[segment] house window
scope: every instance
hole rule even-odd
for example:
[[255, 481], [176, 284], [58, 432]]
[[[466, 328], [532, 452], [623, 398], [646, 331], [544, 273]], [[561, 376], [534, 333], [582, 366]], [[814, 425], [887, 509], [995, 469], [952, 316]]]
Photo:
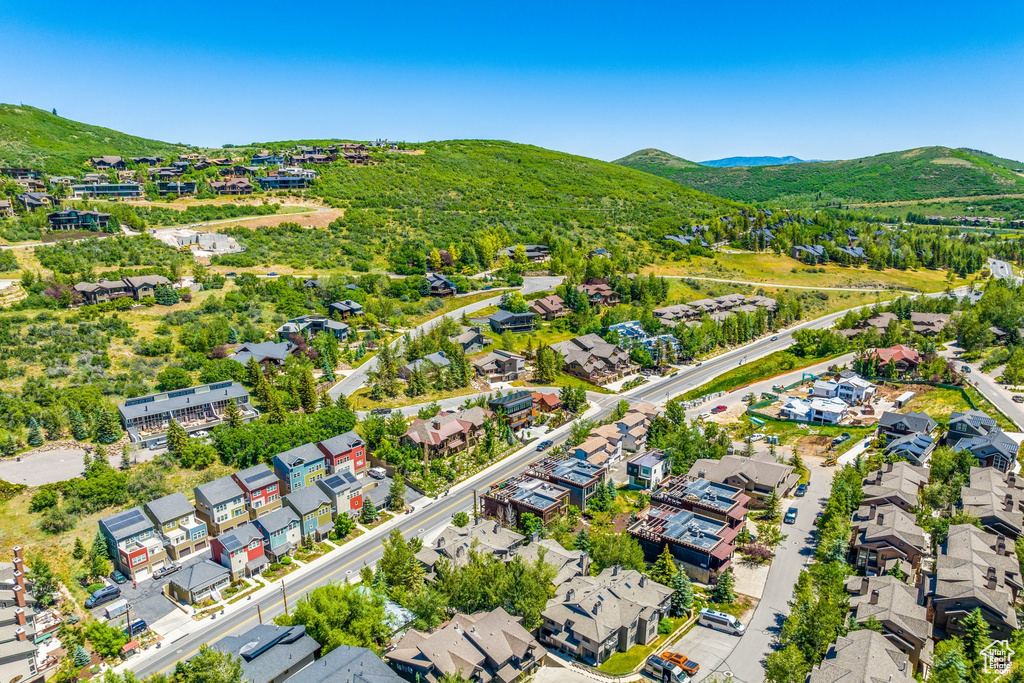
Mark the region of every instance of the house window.
[[253, 550], [259, 547], [261, 541], [257, 540], [252, 540], [248, 546], [248, 550]]

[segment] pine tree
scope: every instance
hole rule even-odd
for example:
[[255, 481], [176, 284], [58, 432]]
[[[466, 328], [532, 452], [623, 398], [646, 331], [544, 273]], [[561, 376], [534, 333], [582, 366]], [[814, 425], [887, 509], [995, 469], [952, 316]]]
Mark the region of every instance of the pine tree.
[[396, 472], [389, 487], [389, 509], [393, 511], [402, 510], [405, 506], [405, 486], [404, 479], [401, 474]]
[[677, 572], [672, 578], [670, 585], [674, 592], [671, 598], [671, 608], [673, 615], [677, 617], [682, 616], [690, 611], [693, 607], [693, 603], [694, 593], [692, 584], [685, 572]]
[[362, 508], [360, 514], [360, 523], [367, 525], [374, 523], [376, 520], [378, 515], [376, 507], [372, 500], [368, 498], [364, 498]]
[[84, 419], [81, 413], [77, 410], [71, 410], [69, 416], [71, 427], [72, 436], [77, 441], [85, 441], [88, 437], [88, 430]]
[[321, 410], [334, 407], [334, 402], [327, 391], [324, 391], [320, 396], [319, 401], [318, 410]]
[[236, 429], [242, 426], [243, 422], [243, 417], [240, 409], [234, 399], [230, 399], [226, 404], [224, 412], [227, 424], [231, 429]]
[[342, 393], [341, 392], [335, 402], [335, 407], [341, 410], [347, 411], [351, 409], [349, 400], [347, 396]]
[[720, 574], [711, 592], [711, 599], [717, 603], [730, 603], [736, 601], [736, 595], [734, 589], [734, 579], [732, 573], [732, 569], [728, 568], [726, 571]]
[[592, 544], [589, 535], [585, 526], [583, 526], [574, 539], [574, 545], [575, 549], [587, 552], [591, 552]]
[[988, 645], [990, 641], [990, 627], [979, 607], [975, 609], [960, 621], [963, 632], [962, 640], [966, 657], [976, 668], [982, 664], [982, 652]]
[[763, 516], [765, 519], [772, 520], [778, 519], [780, 512], [780, 499], [777, 491], [773, 489], [770, 495], [765, 501], [765, 506]]
[[655, 581], [664, 585], [669, 586], [674, 576], [679, 573], [672, 554], [667, 544], [666, 544], [653, 566], [650, 573], [650, 577]]
[[113, 443], [121, 438], [121, 430], [119, 418], [116, 412], [110, 406], [100, 407], [97, 413], [96, 428], [96, 440], [102, 444], [108, 444]]
[[322, 357], [321, 368], [323, 375], [323, 380], [326, 382], [334, 382], [336, 379], [333, 368], [331, 364], [326, 357]]
[[29, 418], [28, 423], [28, 437], [27, 441], [28, 445], [34, 448], [41, 446], [44, 442], [41, 432], [39, 424], [34, 416]]
[[315, 383], [311, 372], [308, 368], [303, 374], [298, 390], [300, 402], [304, 412], [310, 414], [316, 411], [318, 399]]
[[127, 470], [131, 467], [130, 452], [130, 446], [127, 444], [125, 444], [121, 452], [120, 468], [123, 470]]
[[89, 451], [87, 449], [83, 454], [83, 462], [84, 470], [87, 471], [91, 466], [93, 461]]
[[12, 434], [8, 433], [7, 437], [2, 446], [2, 452], [5, 457], [11, 457], [17, 454], [18, 445]]
[[89, 664], [91, 658], [89, 654], [82, 644], [76, 646], [73, 657], [74, 664], [79, 667], [83, 667]]
[[266, 415], [266, 419], [269, 424], [284, 424], [286, 421], [286, 414], [276, 391], [270, 390], [266, 403], [267, 407]]
[[175, 420], [171, 418], [168, 428], [166, 437], [167, 441], [167, 450], [169, 455], [180, 462], [187, 458], [187, 453], [189, 446], [188, 436], [183, 426]]
[[73, 558], [77, 560], [81, 560], [86, 557], [87, 553], [85, 546], [80, 537], [76, 537], [75, 540], [72, 554]]
[[106, 542], [103, 536], [98, 531], [93, 540], [90, 551], [90, 557], [98, 557], [102, 559], [108, 559], [108, 550]]
[[259, 378], [263, 375], [262, 368], [254, 356], [250, 356], [250, 357], [246, 364], [246, 382], [255, 389], [259, 383]]

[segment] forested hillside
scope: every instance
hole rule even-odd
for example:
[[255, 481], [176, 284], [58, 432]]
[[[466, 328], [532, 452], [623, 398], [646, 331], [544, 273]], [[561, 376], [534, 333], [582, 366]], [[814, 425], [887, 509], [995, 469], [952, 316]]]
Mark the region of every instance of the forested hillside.
[[658, 150], [641, 150], [614, 162], [619, 164], [671, 179], [683, 185], [729, 199], [745, 202], [775, 201], [795, 205], [819, 205], [831, 203], [884, 202], [928, 199], [932, 198], [1006, 194], [1024, 192], [1024, 174], [1015, 170], [1024, 168], [1024, 163], [1004, 159], [976, 150], [927, 147], [852, 160], [749, 167], [714, 168], [694, 163]]

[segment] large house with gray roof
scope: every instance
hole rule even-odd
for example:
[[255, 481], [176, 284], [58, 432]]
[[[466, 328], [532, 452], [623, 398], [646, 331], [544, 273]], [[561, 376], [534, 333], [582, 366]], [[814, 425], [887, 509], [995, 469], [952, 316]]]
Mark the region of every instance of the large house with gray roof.
[[543, 623], [540, 629], [540, 642], [562, 653], [596, 666], [604, 662], [615, 652], [625, 652], [635, 645], [650, 645], [658, 638], [658, 622], [668, 614], [672, 589], [657, 583], [635, 570], [624, 570], [617, 566], [607, 568], [596, 577], [580, 576], [561, 585], [542, 613]]
[[333, 474], [343, 471], [347, 471], [359, 476], [366, 468], [366, 445], [362, 438], [355, 431], [349, 431], [317, 443], [317, 448], [324, 454], [326, 467], [328, 474]]
[[550, 482], [569, 489], [569, 503], [584, 511], [589, 500], [597, 490], [598, 485], [603, 483], [607, 477], [608, 471], [607, 467], [584, 460], [573, 458], [561, 460], [552, 457], [548, 457], [531, 464], [524, 473], [528, 476]]
[[627, 531], [640, 545], [648, 562], [654, 562], [667, 546], [680, 569], [693, 579], [708, 584], [729, 567], [736, 548], [735, 541], [740, 527], [730, 527], [728, 523], [660, 502], [655, 502], [650, 506], [635, 515], [636, 519], [627, 527]]
[[727, 455], [720, 459], [697, 459], [688, 472], [690, 477], [706, 479], [740, 489], [749, 496], [760, 499], [767, 499], [774, 490], [780, 498], [788, 495], [799, 482], [799, 475], [792, 466], [780, 463], [768, 454], [757, 454], [749, 458], [736, 455]]
[[546, 525], [563, 514], [569, 504], [570, 492], [568, 488], [540, 479], [520, 474], [489, 486], [488, 490], [480, 495], [480, 503], [483, 515], [488, 518], [497, 519], [510, 526], [518, 527], [523, 514], [534, 514]]
[[317, 484], [299, 489], [285, 496], [285, 504], [296, 512], [300, 519], [300, 531], [303, 539], [310, 535], [317, 540], [325, 538], [333, 529], [333, 508], [331, 499]]
[[213, 559], [229, 570], [233, 580], [255, 575], [260, 573], [269, 563], [264, 551], [262, 531], [253, 524], [244, 524], [216, 537], [211, 540], [211, 550]]
[[914, 683], [913, 668], [907, 655], [894, 645], [883, 635], [869, 629], [864, 629], [851, 632], [838, 638], [829, 648], [823, 661], [811, 671], [806, 683]]
[[216, 651], [230, 654], [241, 659], [243, 681], [247, 683], [280, 683], [286, 680], [292, 680], [295, 675], [313, 664], [316, 652], [320, 649], [320, 644], [307, 634], [304, 625], [278, 626], [271, 624], [260, 624], [237, 636], [225, 636], [209, 646]]
[[213, 597], [214, 592], [227, 587], [231, 582], [231, 577], [228, 569], [209, 559], [202, 559], [183, 568], [173, 575], [168, 584], [168, 591], [172, 599], [185, 604], [196, 604], [209, 597]]
[[264, 541], [264, 551], [272, 561], [279, 562], [284, 556], [289, 555], [297, 548], [301, 541], [300, 521], [296, 512], [290, 507], [283, 507], [253, 521], [252, 524], [262, 533]]
[[521, 534], [504, 527], [498, 522], [479, 517], [465, 527], [447, 526], [431, 547], [426, 546], [416, 554], [416, 558], [423, 564], [428, 574], [433, 574], [438, 560], [444, 557], [456, 567], [468, 563], [470, 550], [493, 556], [504, 562], [511, 561], [514, 551], [522, 545], [526, 538]]
[[920, 494], [929, 483], [929, 470], [903, 461], [895, 463], [890, 462], [882, 465], [880, 469], [869, 475], [863, 480], [863, 490], [864, 496], [862, 504], [869, 505], [893, 504], [909, 513], [918, 507]]
[[991, 417], [981, 411], [971, 410], [951, 413], [948, 430], [946, 437], [946, 443], [958, 451], [969, 450], [978, 460], [979, 465], [983, 467], [992, 467], [1003, 472], [1013, 469], [1017, 457], [1019, 446], [1017, 442], [1006, 435]]
[[140, 505], [101, 519], [98, 524], [100, 533], [106, 543], [109, 557], [113, 560], [115, 568], [133, 579], [143, 579], [166, 564], [167, 554], [155, 528], [153, 521], [148, 517]]
[[961, 505], [964, 512], [978, 518], [985, 529], [996, 534], [1003, 534], [1012, 539], [1016, 539], [1024, 534], [1024, 519], [1021, 514], [1024, 509], [1024, 479], [1019, 479], [1014, 472], [1002, 473], [994, 468], [972, 467], [970, 473], [970, 484], [961, 488]]
[[166, 496], [150, 501], [142, 507], [154, 523], [156, 531], [163, 543], [165, 550], [172, 560], [180, 561], [206, 549], [209, 543], [209, 536], [206, 523], [197, 517], [195, 508], [182, 492], [176, 492]]
[[233, 400], [240, 410], [243, 421], [249, 422], [259, 416], [259, 412], [249, 404], [249, 394], [241, 384], [233, 381], [224, 381], [129, 399], [118, 407], [122, 423], [133, 443], [139, 443], [148, 448], [165, 446], [167, 429], [171, 420], [178, 422], [188, 433], [208, 430], [223, 423], [225, 419], [225, 407]]
[[260, 463], [230, 475], [243, 492], [246, 506], [251, 520], [270, 513], [282, 507], [281, 494], [281, 484], [275, 473], [265, 464]]
[[932, 626], [928, 618], [928, 609], [918, 602], [918, 589], [901, 581], [895, 576], [854, 576], [846, 581], [846, 590], [851, 595], [850, 604], [854, 620], [863, 627], [873, 618], [881, 624], [885, 638], [907, 656], [915, 672], [926, 677], [931, 666], [933, 649]]
[[387, 654], [388, 659], [401, 676], [410, 681], [439, 681], [447, 675], [454, 676], [479, 683], [509, 683], [528, 675], [543, 658], [546, 652], [537, 641], [521, 624], [521, 618], [512, 616], [500, 607], [491, 611], [470, 615], [458, 614], [441, 627], [429, 633], [410, 628]]
[[576, 338], [550, 345], [563, 357], [563, 371], [569, 374], [599, 386], [613, 382], [632, 372], [636, 367], [630, 357], [629, 352], [616, 345], [609, 343], [596, 334], [587, 334]]
[[402, 679], [372, 651], [366, 648], [341, 645], [295, 674], [289, 677], [289, 683], [401, 683]]
[[854, 567], [869, 574], [885, 574], [895, 569], [900, 570], [909, 580], [911, 584], [916, 584], [923, 558], [929, 554], [931, 547], [930, 535], [917, 524], [916, 516], [891, 503], [879, 505], [872, 503], [861, 506], [854, 515], [851, 523], [852, 533], [850, 551]]
[[211, 535], [218, 536], [240, 525], [248, 522], [250, 518], [245, 502], [245, 493], [230, 475], [194, 487], [195, 508], [198, 517], [206, 523]]

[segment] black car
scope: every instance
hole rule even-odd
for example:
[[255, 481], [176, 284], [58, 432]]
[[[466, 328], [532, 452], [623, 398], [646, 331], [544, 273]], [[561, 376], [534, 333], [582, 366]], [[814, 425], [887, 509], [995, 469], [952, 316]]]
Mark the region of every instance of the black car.
[[86, 599], [85, 604], [86, 609], [92, 609], [113, 600], [120, 598], [121, 594], [120, 588], [115, 585], [102, 587], [94, 592], [90, 597]]
[[392, 409], [388, 408], [378, 408], [370, 411], [370, 415], [388, 415], [392, 413]]
[[539, 443], [536, 449], [538, 452], [546, 449], [552, 446], [553, 442], [549, 440], [546, 440]]
[[152, 577], [154, 579], [159, 579], [169, 575], [181, 569], [181, 565], [177, 564], [170, 564], [160, 568], [153, 572]]
[[127, 577], [123, 573], [118, 570], [112, 571], [111, 578], [116, 584], [123, 584], [127, 582]]
[[148, 626], [145, 620], [139, 619], [132, 622], [130, 626], [124, 630], [124, 633], [131, 638], [141, 634], [147, 630], [148, 630]]
[[795, 496], [801, 497], [805, 496], [808, 488], [807, 484], [800, 483], [797, 487], [795, 491]]
[[798, 511], [796, 507], [791, 507], [786, 511], [783, 521], [788, 524], [795, 524], [797, 517]]

